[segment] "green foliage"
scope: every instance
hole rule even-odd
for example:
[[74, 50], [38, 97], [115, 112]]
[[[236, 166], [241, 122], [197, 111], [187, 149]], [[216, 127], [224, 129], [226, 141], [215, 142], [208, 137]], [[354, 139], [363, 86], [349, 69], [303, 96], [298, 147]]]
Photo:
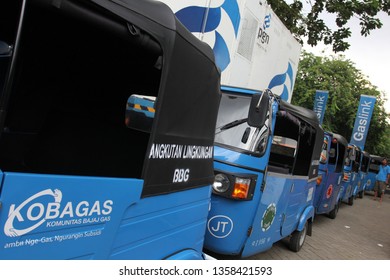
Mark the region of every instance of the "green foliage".
[[[378, 29], [382, 27], [382, 22], [377, 18], [378, 13], [382, 11], [390, 15], [390, 0], [317, 0], [313, 1], [301, 0], [293, 0], [292, 4], [287, 4], [285, 0], [267, 0], [274, 11], [299, 42], [303, 43], [303, 38], [307, 38], [307, 43], [312, 46], [316, 46], [318, 42], [323, 42], [327, 45], [332, 45], [334, 52], [342, 52], [349, 48], [349, 43], [345, 41], [351, 36], [351, 31], [346, 25], [351, 18], [355, 17], [359, 19], [361, 30], [361, 35], [368, 36], [372, 30]], [[323, 13], [333, 14], [335, 17], [336, 30], [333, 30], [320, 18]], [[303, 2], [311, 4], [310, 11], [305, 15], [303, 11]]]
[[369, 129], [365, 146], [365, 150], [372, 154], [381, 155], [390, 157], [390, 123], [389, 125], [390, 114], [387, 114], [384, 107], [385, 98], [383, 94], [365, 78], [361, 71], [356, 68], [353, 62], [346, 60], [343, 56], [331, 57], [320, 57], [310, 53], [302, 52], [292, 98], [293, 104], [308, 108], [313, 109], [316, 90], [324, 90], [329, 91], [328, 100], [323, 124], [323, 128], [327, 131], [335, 132], [342, 135], [349, 141], [351, 136], [361, 95], [366, 95], [375, 96], [377, 100], [375, 106]]

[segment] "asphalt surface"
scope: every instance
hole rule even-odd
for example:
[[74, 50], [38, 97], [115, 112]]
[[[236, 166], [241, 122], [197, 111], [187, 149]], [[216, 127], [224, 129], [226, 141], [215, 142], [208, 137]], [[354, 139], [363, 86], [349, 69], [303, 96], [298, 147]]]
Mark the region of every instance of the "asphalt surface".
[[[324, 215], [317, 215], [313, 223], [313, 229], [312, 236], [307, 236], [305, 243], [300, 251], [296, 253], [288, 250], [288, 238], [282, 240], [274, 244], [272, 248], [269, 250], [247, 258], [251, 260], [390, 260], [390, 195], [388, 190], [381, 204], [377, 201], [373, 201], [373, 193], [367, 193], [362, 199], [356, 198], [352, 206], [342, 203], [336, 218], [331, 219]], [[231, 259], [231, 257], [217, 255], [213, 256], [218, 259]]]

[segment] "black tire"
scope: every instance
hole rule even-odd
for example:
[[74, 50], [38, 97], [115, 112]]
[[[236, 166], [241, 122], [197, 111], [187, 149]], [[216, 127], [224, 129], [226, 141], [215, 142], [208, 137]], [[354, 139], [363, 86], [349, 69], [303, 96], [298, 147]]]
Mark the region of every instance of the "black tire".
[[336, 203], [336, 204], [333, 210], [328, 213], [328, 217], [332, 219], [335, 219], [337, 215], [339, 208], [340, 202]]
[[354, 196], [351, 196], [348, 200], [348, 205], [352, 206], [354, 202]]
[[361, 200], [364, 196], [364, 191], [360, 191], [362, 192], [359, 192], [358, 196]]
[[308, 222], [306, 222], [304, 227], [302, 231], [294, 231], [289, 242], [289, 248], [290, 250], [295, 252], [299, 252], [303, 245], [305, 241], [307, 233], [308, 226]]

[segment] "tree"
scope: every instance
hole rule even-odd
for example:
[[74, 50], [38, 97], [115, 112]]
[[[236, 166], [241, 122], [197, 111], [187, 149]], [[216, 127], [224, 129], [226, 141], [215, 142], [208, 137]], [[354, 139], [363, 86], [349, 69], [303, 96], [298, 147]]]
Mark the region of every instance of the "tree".
[[[390, 0], [293, 0], [287, 2], [294, 1], [288, 5], [285, 0], [266, 0], [276, 14], [296, 38], [299, 42], [303, 43], [303, 38], [307, 38], [307, 43], [312, 46], [316, 46], [319, 41], [332, 46], [334, 52], [341, 52], [347, 50], [350, 46], [346, 39], [351, 36], [350, 28], [346, 27], [349, 20], [353, 17], [359, 18], [361, 30], [361, 35], [368, 36], [372, 30], [381, 28], [383, 24], [377, 16], [380, 11], [384, 12], [390, 15]], [[330, 13], [335, 15], [335, 21], [337, 29], [333, 31], [321, 18], [321, 13]], [[309, 4], [310, 10], [306, 16], [303, 12], [303, 2]]]
[[324, 130], [333, 132], [344, 136], [349, 141], [351, 136], [360, 99], [361, 94], [375, 96], [377, 100], [375, 106], [366, 141], [365, 150], [372, 154], [390, 156], [390, 128], [389, 121], [390, 115], [385, 112], [384, 105], [385, 99], [384, 94], [369, 82], [350, 60], [346, 60], [343, 56], [331, 57], [320, 57], [310, 53], [302, 52], [299, 64], [292, 100], [293, 104], [308, 108], [313, 110], [315, 93], [316, 90], [325, 90], [329, 91], [327, 106], [325, 113], [323, 125]]

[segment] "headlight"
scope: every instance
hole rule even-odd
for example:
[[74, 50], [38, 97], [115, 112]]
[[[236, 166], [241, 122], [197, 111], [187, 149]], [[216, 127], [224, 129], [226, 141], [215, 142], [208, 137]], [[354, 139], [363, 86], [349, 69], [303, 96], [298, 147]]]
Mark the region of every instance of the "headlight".
[[224, 193], [225, 192], [229, 189], [230, 183], [229, 178], [224, 174], [218, 173], [220, 174], [215, 175], [215, 179], [213, 184], [213, 188], [216, 192], [220, 193]]
[[214, 170], [215, 172], [214, 182], [212, 186], [213, 190], [213, 194], [226, 198], [231, 199], [245, 201], [253, 199], [257, 178], [257, 174], [239, 173], [232, 173], [218, 170]]

